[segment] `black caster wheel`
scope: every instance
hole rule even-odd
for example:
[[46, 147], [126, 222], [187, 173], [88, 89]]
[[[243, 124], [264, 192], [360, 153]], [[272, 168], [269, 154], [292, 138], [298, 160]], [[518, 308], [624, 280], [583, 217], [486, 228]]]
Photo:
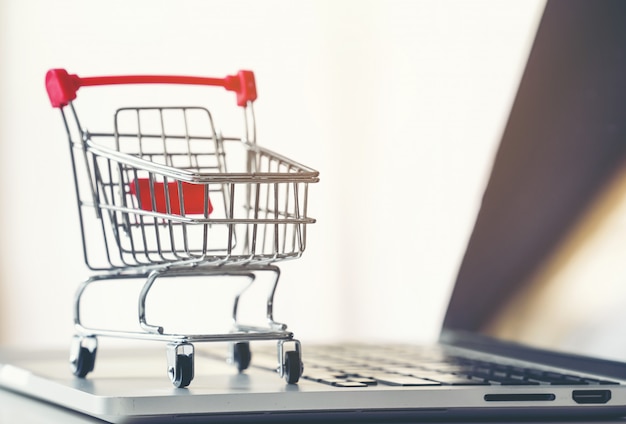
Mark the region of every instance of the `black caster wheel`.
[[233, 361], [237, 368], [239, 372], [241, 372], [248, 368], [251, 362], [252, 355], [249, 342], [238, 342], [233, 345]]
[[192, 344], [186, 343], [179, 343], [181, 344], [171, 343], [173, 344], [168, 344], [167, 351], [168, 374], [173, 385], [178, 388], [185, 388], [190, 384], [194, 377], [194, 348]]
[[91, 336], [87, 337], [83, 337], [75, 336], [72, 345], [70, 355], [70, 365], [72, 372], [76, 377], [83, 378], [94, 369], [97, 349], [97, 339]]
[[177, 355], [173, 369], [170, 370], [170, 377], [172, 382], [175, 387], [180, 388], [184, 388], [188, 386], [191, 382], [193, 378], [193, 358], [187, 355], [181, 354], [182, 355]]
[[303, 372], [303, 364], [301, 360], [299, 352], [295, 351], [286, 351], [285, 354], [283, 368], [284, 366], [284, 378], [288, 384], [296, 384], [299, 380]]

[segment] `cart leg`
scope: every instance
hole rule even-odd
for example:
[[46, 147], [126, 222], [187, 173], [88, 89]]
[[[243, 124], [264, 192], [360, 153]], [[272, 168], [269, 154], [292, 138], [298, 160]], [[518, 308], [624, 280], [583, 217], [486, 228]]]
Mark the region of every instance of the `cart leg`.
[[75, 326], [79, 332], [83, 327], [81, 323], [81, 315], [80, 306], [83, 295], [89, 285], [93, 283], [101, 280], [101, 277], [92, 277], [87, 280], [83, 281], [79, 286], [76, 291], [74, 299], [74, 322]]
[[275, 276], [272, 288], [268, 294], [267, 303], [267, 311], [266, 316], [269, 324], [271, 328], [281, 330], [287, 330], [287, 325], [282, 323], [276, 322], [273, 317], [273, 309], [274, 299], [277, 288], [278, 283], [280, 276], [280, 269], [275, 266], [270, 266], [266, 268], [273, 272]]
[[192, 344], [184, 342], [182, 343], [168, 343], [166, 352], [167, 358], [168, 374], [173, 385], [179, 388], [185, 388], [190, 384], [194, 377], [194, 348]]
[[233, 304], [232, 317], [233, 324], [235, 331], [239, 331], [238, 312], [239, 302], [241, 297], [244, 293], [252, 284], [255, 280], [256, 276], [253, 272], [242, 274], [232, 274], [235, 275], [242, 275], [248, 277], [250, 280], [248, 284], [241, 290], [239, 292], [235, 297]]
[[146, 309], [145, 305], [147, 296], [155, 281], [161, 273], [159, 271], [155, 271], [150, 273], [142, 289], [139, 297], [138, 306], [139, 323], [141, 327], [146, 331], [152, 333], [162, 334], [164, 330], [163, 327], [151, 325], [146, 322]]
[[73, 338], [70, 350], [70, 366], [73, 374], [78, 377], [83, 378], [94, 369], [97, 349], [97, 340], [95, 336], [83, 336], [75, 335]]
[[[290, 340], [278, 340], [278, 372], [280, 377], [285, 379], [288, 384], [294, 384], [298, 382], [303, 372], [304, 368], [302, 360], [301, 347], [300, 342], [294, 338]], [[284, 344], [288, 341], [294, 344], [294, 350], [286, 350]]]

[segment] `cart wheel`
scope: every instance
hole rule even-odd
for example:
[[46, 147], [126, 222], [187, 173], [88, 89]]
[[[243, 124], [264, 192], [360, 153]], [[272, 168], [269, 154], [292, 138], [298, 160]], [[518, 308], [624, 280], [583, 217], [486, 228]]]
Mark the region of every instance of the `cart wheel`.
[[76, 336], [72, 345], [70, 356], [70, 364], [72, 372], [75, 376], [82, 378], [86, 377], [86, 375], [94, 369], [97, 349], [97, 341], [95, 337], [80, 337]]
[[78, 377], [83, 378], [90, 372], [93, 371], [95, 364], [95, 352], [90, 352], [86, 347], [81, 347], [77, 356], [75, 360], [71, 362], [73, 374]]
[[285, 353], [284, 364], [284, 375], [285, 379], [288, 384], [293, 384], [297, 383], [299, 379], [303, 372], [303, 364], [297, 351], [288, 351]]
[[236, 365], [239, 372], [241, 372], [248, 368], [251, 362], [252, 355], [249, 342], [238, 342], [233, 345], [233, 360]]
[[182, 388], [186, 387], [190, 384], [192, 380], [194, 375], [193, 364], [193, 357], [183, 354], [176, 355], [175, 364], [169, 371], [170, 378], [174, 386], [178, 388]]

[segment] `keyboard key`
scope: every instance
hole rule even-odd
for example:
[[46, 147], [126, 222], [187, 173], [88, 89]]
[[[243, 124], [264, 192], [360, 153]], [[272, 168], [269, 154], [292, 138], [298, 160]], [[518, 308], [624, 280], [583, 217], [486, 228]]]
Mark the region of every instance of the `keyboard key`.
[[347, 379], [348, 381], [357, 382], [368, 385], [375, 385], [377, 384], [377, 380], [370, 378], [365, 377], [361, 377], [355, 376], [357, 377], [348, 377]]
[[582, 379], [588, 383], [588, 384], [592, 384], [611, 385], [619, 385], [619, 383], [614, 381], [604, 380], [602, 380], [587, 378]]
[[367, 384], [353, 381], [345, 380], [343, 381], [334, 383], [333, 386], [338, 387], [350, 388], [361, 387], [366, 387], [369, 385]]
[[339, 377], [335, 374], [321, 372], [323, 373], [316, 373], [304, 372], [306, 373], [303, 375], [303, 379], [304, 378], [315, 381], [325, 381], [340, 380], [343, 379]]
[[[337, 387], [367, 387], [367, 384], [355, 381], [350, 381], [346, 379], [334, 378], [324, 378], [320, 379], [313, 379], [316, 381], [325, 384], [331, 385]], [[309, 377], [303, 377], [307, 379], [312, 379]]]

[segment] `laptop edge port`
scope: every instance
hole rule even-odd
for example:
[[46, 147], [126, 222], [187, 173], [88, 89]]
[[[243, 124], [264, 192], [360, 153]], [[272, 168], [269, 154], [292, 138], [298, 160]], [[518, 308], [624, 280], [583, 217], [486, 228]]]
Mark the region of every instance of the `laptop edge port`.
[[573, 400], [579, 404], [604, 404], [608, 402], [611, 398], [611, 390], [574, 390], [572, 393]]

